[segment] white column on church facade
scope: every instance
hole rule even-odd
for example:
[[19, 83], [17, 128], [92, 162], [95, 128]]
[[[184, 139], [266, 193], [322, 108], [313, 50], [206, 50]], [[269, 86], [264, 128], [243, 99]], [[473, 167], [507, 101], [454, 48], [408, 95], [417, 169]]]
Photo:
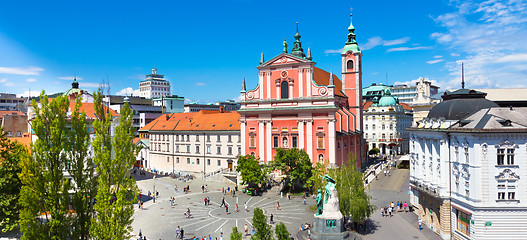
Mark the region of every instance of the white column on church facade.
[[264, 73], [260, 72], [259, 75], [259, 98], [262, 99], [263, 99], [263, 94], [264, 94], [263, 90], [264, 86], [264, 81], [263, 77]]
[[299, 86], [299, 98], [302, 98], [303, 96], [303, 70], [301, 67], [298, 71], [299, 79], [298, 78]]
[[306, 125], [307, 131], [306, 135], [307, 146], [306, 151], [308, 154], [311, 160], [313, 161], [313, 123], [311, 119], [307, 120], [306, 121]]
[[240, 122], [240, 128], [241, 146], [241, 155], [246, 155], [246, 148], [248, 145], [248, 143], [246, 141], [246, 121], [242, 120]]
[[307, 96], [305, 97], [311, 97], [311, 78], [312, 80], [311, 73], [312, 75], [311, 70], [312, 69], [306, 69], [306, 81], [305, 79], [306, 84]]
[[272, 140], [271, 132], [272, 122], [271, 120], [267, 120], [266, 122], [265, 120], [266, 128], [266, 152], [265, 163], [272, 161], [272, 148], [271, 143], [272, 145], [271, 138]]
[[[336, 141], [335, 120], [336, 119], [328, 119], [328, 137], [329, 147], [328, 145], [329, 150], [329, 154], [328, 159], [330, 164], [336, 164], [336, 149], [335, 145]], [[342, 148], [344, 147], [342, 146], [341, 146]]]
[[265, 156], [264, 157], [265, 152], [264, 136], [264, 121], [260, 120], [258, 121], [259, 127], [258, 135], [259, 141], [258, 145], [259, 151], [259, 156], [261, 161], [263, 161]]
[[302, 120], [298, 120], [298, 128], [299, 136], [298, 143], [299, 149], [304, 149], [304, 143], [305, 139], [304, 132], [304, 121]]
[[276, 99], [281, 99], [280, 90], [280, 86], [281, 82], [279, 79], [275, 81], [276, 87]]
[[288, 97], [289, 99], [293, 99], [294, 95], [293, 97], [293, 83], [291, 82], [289, 82], [289, 92]]
[[267, 91], [267, 95], [266, 98], [269, 99], [271, 98], [271, 85], [272, 87], [271, 78], [271, 72], [269, 71], [270, 72], [266, 72], [265, 74], [267, 78], [267, 83], [266, 87]]

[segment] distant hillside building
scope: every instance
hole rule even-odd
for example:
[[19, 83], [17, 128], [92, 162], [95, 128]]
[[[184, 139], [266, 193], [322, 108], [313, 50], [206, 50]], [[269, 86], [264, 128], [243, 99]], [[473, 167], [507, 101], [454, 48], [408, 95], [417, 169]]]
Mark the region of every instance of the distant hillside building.
[[[119, 113], [125, 102], [128, 102], [130, 107], [133, 111], [133, 126], [137, 131], [161, 115], [162, 115], [162, 108], [159, 106], [153, 106], [153, 100], [142, 97], [126, 96], [121, 96], [111, 95], [103, 98], [103, 101], [107, 103], [110, 107], [112, 109]], [[136, 131], [136, 136], [138, 133]]]
[[184, 112], [198, 112], [202, 110], [206, 110], [219, 111], [220, 107], [223, 107], [224, 111], [237, 111], [239, 110], [241, 106], [239, 102], [235, 102], [234, 100], [228, 100], [224, 102], [218, 102], [215, 104], [211, 103], [207, 104], [201, 104], [195, 103], [185, 104], [184, 107]]
[[152, 74], [146, 75], [145, 80], [141, 81], [139, 85], [140, 97], [149, 98], [154, 98], [170, 96], [171, 91], [170, 86], [170, 82], [166, 81], [163, 75], [157, 74], [157, 69], [152, 69]]
[[163, 113], [180, 113], [184, 112], [184, 97], [181, 97], [177, 95], [174, 95], [170, 96], [153, 98], [153, 106], [160, 107], [162, 107], [163, 111]]
[[16, 111], [20, 111], [25, 110], [25, 106], [27, 102], [26, 98], [17, 97], [16, 94], [2, 93], [0, 93], [0, 110]]
[[392, 95], [398, 99], [402, 103], [412, 103], [417, 96], [418, 92], [422, 91], [424, 95], [429, 97], [433, 95], [438, 93], [439, 86], [432, 85], [430, 81], [427, 81], [423, 78], [419, 78], [418, 82], [413, 86], [409, 86], [405, 84], [399, 85], [395, 85], [390, 88]]

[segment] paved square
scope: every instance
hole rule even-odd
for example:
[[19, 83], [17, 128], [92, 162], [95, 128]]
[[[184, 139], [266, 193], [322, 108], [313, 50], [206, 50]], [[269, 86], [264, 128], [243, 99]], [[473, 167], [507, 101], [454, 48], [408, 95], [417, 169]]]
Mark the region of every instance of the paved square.
[[[133, 233], [137, 235], [140, 231], [150, 239], [175, 239], [177, 225], [185, 229], [185, 238], [209, 236], [213, 239], [218, 238], [229, 239], [232, 227], [237, 226], [239, 231], [242, 232], [246, 223], [251, 234], [252, 230], [252, 222], [253, 210], [258, 207], [262, 209], [268, 218], [272, 214], [274, 218], [274, 225], [283, 222], [291, 234], [296, 235], [301, 224], [313, 222], [313, 213], [309, 211], [309, 205], [315, 204], [312, 198], [307, 198], [307, 205], [304, 205], [301, 197], [294, 197], [290, 200], [281, 197], [275, 193], [266, 193], [262, 196], [250, 196], [238, 190], [236, 198], [220, 193], [223, 187], [233, 188], [234, 184], [224, 184], [213, 182], [206, 182], [198, 179], [185, 182], [166, 177], [155, 179], [156, 190], [160, 192], [155, 204], [152, 199], [147, 200], [147, 196], [143, 197], [145, 201], [143, 210], [138, 209], [137, 204], [134, 216]], [[154, 179], [147, 177], [143, 179], [138, 179], [137, 183], [144, 195], [149, 191], [153, 192]], [[220, 207], [223, 197], [229, 206], [227, 214], [224, 206]], [[181, 189], [186, 185], [190, 186], [190, 193], [184, 194]], [[208, 192], [202, 193], [201, 188], [203, 184], [208, 184]], [[170, 197], [176, 197], [175, 206], [170, 206]], [[210, 205], [204, 205], [204, 197], [210, 197]], [[187, 218], [184, 214], [190, 208], [192, 218]], [[174, 184], [178, 185], [179, 193], [174, 191]], [[245, 212], [244, 207], [246, 201], [248, 206], [248, 212]], [[280, 205], [280, 211], [275, 207], [278, 201]], [[234, 211], [237, 202], [239, 211]]]

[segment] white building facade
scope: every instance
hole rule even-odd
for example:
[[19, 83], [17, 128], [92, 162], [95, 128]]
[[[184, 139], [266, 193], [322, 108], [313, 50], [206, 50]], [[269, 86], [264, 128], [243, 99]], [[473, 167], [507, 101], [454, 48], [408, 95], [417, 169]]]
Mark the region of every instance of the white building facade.
[[145, 80], [141, 81], [139, 85], [140, 97], [149, 98], [147, 99], [154, 98], [158, 98], [164, 96], [170, 96], [171, 91], [170, 86], [170, 82], [165, 80], [164, 75], [157, 74], [157, 69], [152, 69], [152, 74], [146, 75]]
[[[443, 118], [426, 118], [410, 129], [410, 200], [418, 215], [428, 227], [440, 234], [443, 239], [527, 239], [527, 108], [493, 108], [482, 108], [458, 119], [448, 115]], [[470, 113], [469, 105], [460, 106]], [[478, 105], [475, 101], [468, 100], [471, 106]], [[430, 114], [436, 113], [433, 108]]]

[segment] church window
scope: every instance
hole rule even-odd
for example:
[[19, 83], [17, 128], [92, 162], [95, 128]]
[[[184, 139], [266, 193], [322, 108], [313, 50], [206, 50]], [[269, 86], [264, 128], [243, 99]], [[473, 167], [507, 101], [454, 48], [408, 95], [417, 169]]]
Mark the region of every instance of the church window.
[[365, 130], [368, 130], [368, 126], [369, 125], [365, 124]]
[[507, 149], [507, 164], [510, 165], [514, 165], [514, 149]]
[[255, 148], [255, 136], [250, 136], [249, 147], [251, 148]]
[[324, 149], [324, 137], [318, 137], [317, 144], [317, 149]]
[[298, 146], [297, 147], [298, 138], [295, 136], [293, 136], [292, 139], [292, 146], [293, 148], [297, 148]]
[[376, 125], [374, 123], [372, 126], [372, 130], [376, 130]]
[[276, 136], [274, 136], [273, 139], [273, 148], [278, 148], [279, 146], [279, 138]]
[[505, 151], [505, 149], [497, 149], [497, 165], [504, 165]]
[[353, 70], [354, 68], [354, 64], [353, 60], [348, 60], [346, 64], [347, 69], [349, 70]]
[[288, 83], [287, 81], [283, 81], [281, 84], [281, 99], [288, 99], [289, 97], [289, 88]]

